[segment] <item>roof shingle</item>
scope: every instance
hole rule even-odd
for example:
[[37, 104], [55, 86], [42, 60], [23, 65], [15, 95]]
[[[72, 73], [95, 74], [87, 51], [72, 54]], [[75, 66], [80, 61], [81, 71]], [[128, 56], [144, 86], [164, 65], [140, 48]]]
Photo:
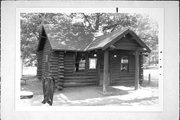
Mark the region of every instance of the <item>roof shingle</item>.
[[150, 49], [141, 41], [139, 37], [137, 39], [137, 35], [132, 31], [127, 28], [126, 28], [122, 30], [117, 30], [105, 35], [100, 36], [96, 38], [96, 39], [91, 42], [85, 39], [82, 39], [82, 37], [77, 36], [73, 34], [68, 33], [70, 34], [63, 35], [60, 29], [55, 25], [43, 25], [43, 27], [48, 38], [50, 42], [51, 46], [53, 50], [57, 50], [74, 51], [88, 51], [97, 49], [101, 49], [112, 43], [118, 36], [122, 37], [128, 33], [135, 34], [136, 36], [136, 40], [138, 44], [144, 48], [146, 48], [147, 51], [150, 52]]

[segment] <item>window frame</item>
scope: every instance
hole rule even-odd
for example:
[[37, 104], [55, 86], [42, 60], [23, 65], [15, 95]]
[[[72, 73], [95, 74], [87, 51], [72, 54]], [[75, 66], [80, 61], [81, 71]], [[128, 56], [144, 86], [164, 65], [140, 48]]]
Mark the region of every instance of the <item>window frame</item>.
[[[77, 73], [86, 72], [87, 70], [87, 66], [86, 68], [87, 64], [87, 54], [83, 52], [76, 52], [74, 56], [74, 72]], [[84, 58], [85, 62], [84, 65], [85, 63], [84, 68], [84, 69], [79, 70], [80, 61], [82, 60], [82, 54], [84, 54], [85, 60]], [[81, 57], [80, 56], [79, 61], [77, 58], [77, 57], [79, 53]], [[78, 71], [77, 69], [77, 65], [76, 67], [77, 64], [78, 63]], [[77, 63], [77, 59], [78, 61]]]
[[[124, 55], [120, 57], [120, 72], [129, 72], [129, 56], [125, 55]], [[128, 61], [126, 62], [128, 63], [122, 63], [122, 58], [125, 58], [126, 57]], [[122, 67], [123, 65], [127, 66], [127, 70], [123, 70]]]
[[[89, 65], [88, 69], [91, 70], [96, 70], [97, 68], [97, 58], [95, 57], [93, 58], [89, 58]], [[95, 68], [90, 68], [90, 60], [94, 60], [93, 59], [95, 60]]]
[[[93, 53], [89, 53], [88, 56], [88, 70], [96, 70], [97, 68], [97, 61], [98, 63], [97, 56], [97, 52], [91, 52]], [[90, 68], [90, 59], [95, 59], [96, 61], [95, 68], [94, 69]]]

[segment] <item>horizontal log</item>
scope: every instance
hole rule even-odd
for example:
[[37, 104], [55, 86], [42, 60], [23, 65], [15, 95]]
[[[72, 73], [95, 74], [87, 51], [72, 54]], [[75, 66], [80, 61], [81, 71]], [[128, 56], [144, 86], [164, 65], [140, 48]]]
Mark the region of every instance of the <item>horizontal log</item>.
[[64, 75], [58, 75], [59, 78], [64, 78]]
[[62, 72], [64, 71], [64, 69], [60, 69], [57, 71]]
[[66, 59], [65, 57], [64, 62], [74, 62], [74, 59]]
[[58, 65], [61, 66], [61, 65], [64, 66], [64, 63], [62, 62], [58, 62]]
[[119, 77], [111, 77], [113, 76], [109, 77], [113, 80], [117, 79], [121, 80], [124, 79], [128, 80], [129, 79], [134, 79], [136, 77], [134, 76], [123, 77], [117, 76]]
[[75, 83], [71, 82], [73, 83], [64, 83], [64, 85], [62, 86], [67, 87], [76, 87], [85, 86], [96, 85], [96, 83]]
[[129, 85], [134, 86], [135, 82], [115, 82], [111, 83], [111, 85]]
[[64, 75], [69, 76], [97, 76], [97, 73], [89, 73], [85, 72], [83, 73], [79, 73], [72, 71], [74, 72], [70, 72], [64, 71]]
[[60, 60], [64, 60], [64, 58], [62, 57], [57, 58]]
[[120, 83], [122, 84], [125, 83], [127, 84], [130, 83], [128, 84], [135, 83], [134, 80], [132, 81], [114, 81], [110, 82], [113, 84], [114, 83]]
[[136, 75], [135, 74], [135, 72], [128, 72], [130, 71], [126, 72], [123, 73], [123, 72], [124, 71], [120, 72], [120, 76], [127, 76], [125, 75], [130, 76]]
[[59, 86], [63, 86], [64, 83], [62, 82], [57, 82], [56, 84]]
[[59, 69], [58, 74], [59, 75], [64, 75], [63, 71], [60, 71]]
[[73, 82], [78, 83], [95, 83], [99, 82], [95, 79], [90, 80], [90, 79], [85, 80], [87, 81], [83, 80], [64, 80], [63, 83], [69, 83]]
[[49, 63], [56, 65], [60, 64], [59, 63], [58, 61], [49, 61]]
[[125, 81], [123, 82], [135, 81], [135, 78], [131, 78], [127, 79], [111, 79], [111, 81], [119, 82], [122, 81], [122, 82]]
[[71, 79], [69, 78], [73, 79], [80, 78], [81, 79], [86, 78], [84, 79], [89, 78], [97, 78], [97, 76], [93, 75], [82, 75], [84, 76], [78, 75], [79, 76], [75, 75], [73, 76], [66, 76], [63, 78]]
[[113, 78], [113, 80], [117, 80], [115, 79], [120, 80], [124, 80], [135, 79], [135, 76], [131, 76], [129, 77], [125, 77]]
[[84, 79], [86, 78], [82, 79], [76, 79], [78, 78], [73, 79], [70, 79], [64, 78], [64, 82], [96, 82], [97, 80], [97, 78], [90, 78]]
[[64, 69], [64, 65], [58, 65], [58, 68], [62, 69], [60, 68]]
[[64, 66], [75, 66], [75, 63], [73, 62], [64, 62]]

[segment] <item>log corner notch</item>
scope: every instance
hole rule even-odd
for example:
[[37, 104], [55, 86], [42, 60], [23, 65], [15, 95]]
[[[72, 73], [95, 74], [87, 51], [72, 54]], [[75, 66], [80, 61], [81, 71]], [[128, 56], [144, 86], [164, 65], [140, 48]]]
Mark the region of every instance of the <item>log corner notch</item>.
[[106, 90], [108, 83], [109, 85], [109, 52], [110, 51], [106, 50], [104, 52], [104, 65], [103, 78], [103, 94], [106, 94], [107, 90], [107, 88]]
[[140, 81], [139, 72], [139, 63], [140, 65], [139, 60], [140, 51], [141, 50], [137, 49], [134, 54], [135, 56], [135, 90], [138, 90], [139, 88], [139, 79]]

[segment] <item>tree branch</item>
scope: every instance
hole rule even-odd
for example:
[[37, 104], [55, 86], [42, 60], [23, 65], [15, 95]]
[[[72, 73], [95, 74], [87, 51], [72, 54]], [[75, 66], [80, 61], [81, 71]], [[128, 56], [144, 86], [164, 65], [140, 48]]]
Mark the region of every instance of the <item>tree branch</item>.
[[82, 15], [83, 15], [85, 20], [89, 23], [88, 28], [91, 28], [94, 32], [94, 27], [93, 29], [92, 25], [88, 19], [88, 15], [87, 17], [83, 12]]
[[112, 32], [118, 24], [116, 23], [117, 24], [108, 25], [103, 27], [103, 31], [113, 28], [111, 31]]

